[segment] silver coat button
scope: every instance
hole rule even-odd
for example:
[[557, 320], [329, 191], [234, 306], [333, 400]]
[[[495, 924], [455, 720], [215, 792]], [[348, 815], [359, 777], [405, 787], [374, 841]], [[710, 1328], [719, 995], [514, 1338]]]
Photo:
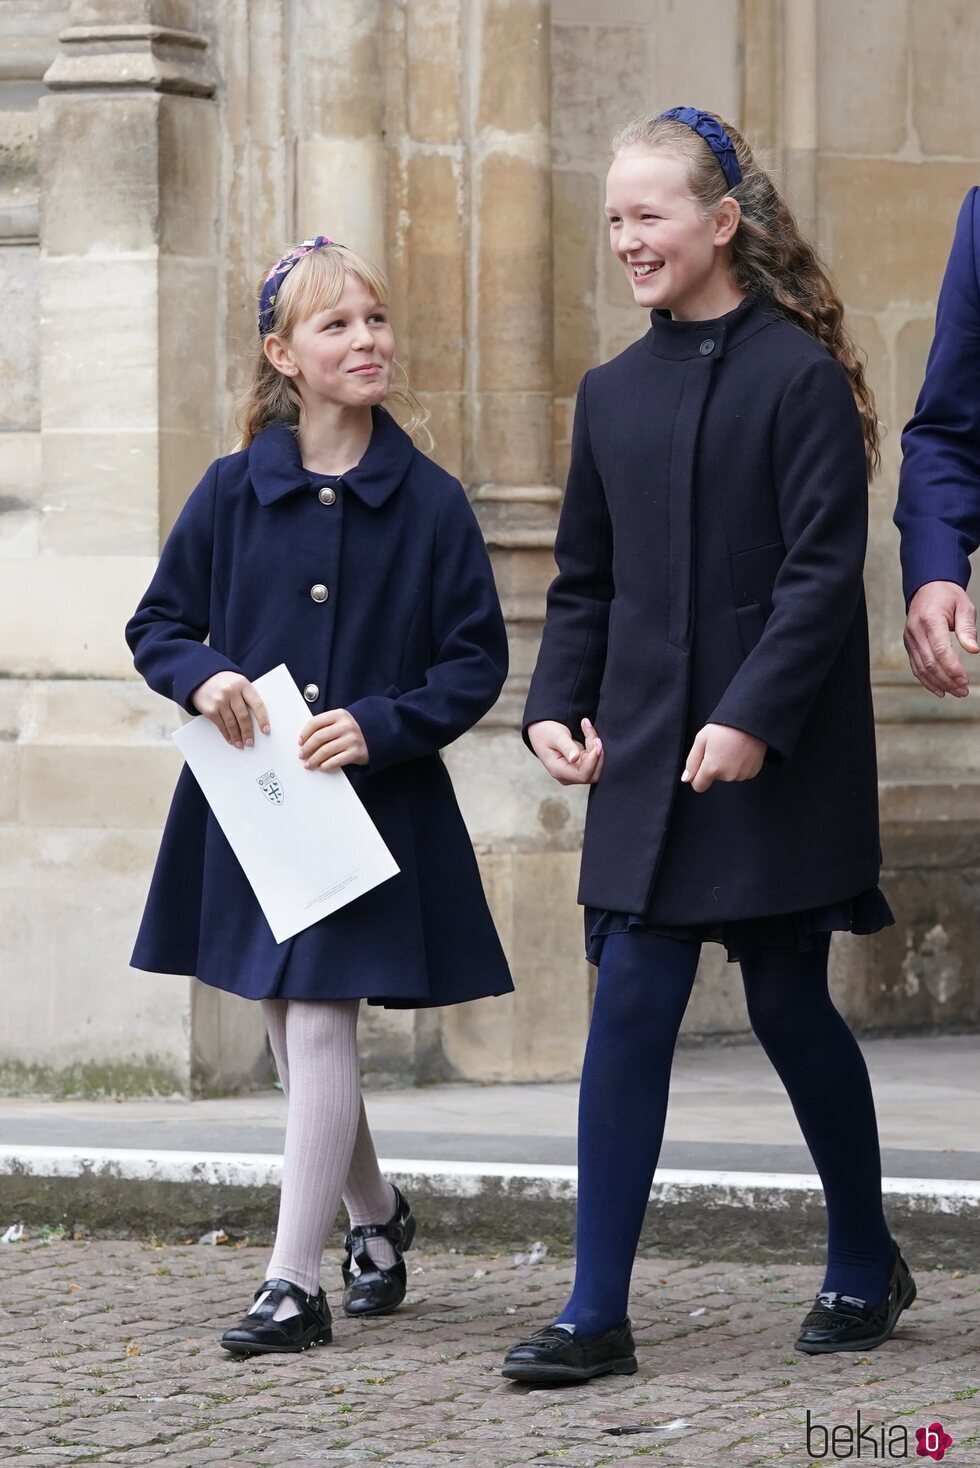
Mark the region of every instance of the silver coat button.
[[318, 583], [313, 586], [310, 591], [310, 595], [314, 602], [321, 603], [325, 602], [328, 598], [329, 594], [328, 588], [323, 584]]
[[334, 504], [336, 500], [336, 493], [331, 487], [325, 486], [319, 490], [318, 497], [320, 501], [323, 505], [329, 506]]
[[304, 687], [303, 694], [307, 702], [312, 703], [318, 699], [320, 692], [318, 685], [314, 683], [309, 683]]

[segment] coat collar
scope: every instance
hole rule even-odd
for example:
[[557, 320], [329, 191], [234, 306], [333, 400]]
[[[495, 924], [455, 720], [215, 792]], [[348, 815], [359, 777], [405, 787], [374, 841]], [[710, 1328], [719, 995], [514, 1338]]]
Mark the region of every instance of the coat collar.
[[[415, 450], [412, 441], [385, 409], [376, 406], [372, 409], [373, 429], [367, 449], [357, 465], [340, 477], [342, 483], [373, 509], [380, 507], [398, 487], [404, 478]], [[287, 423], [273, 423], [261, 430], [248, 447], [248, 472], [257, 497], [263, 506], [268, 506], [292, 492], [309, 489], [312, 481], [309, 473], [302, 464], [294, 428]]]
[[643, 339], [647, 348], [654, 356], [675, 360], [685, 360], [699, 357], [716, 360], [774, 320], [775, 312], [747, 297], [733, 310], [718, 318], [708, 321], [693, 321], [675, 320], [668, 313], [657, 310], [651, 311], [651, 329]]

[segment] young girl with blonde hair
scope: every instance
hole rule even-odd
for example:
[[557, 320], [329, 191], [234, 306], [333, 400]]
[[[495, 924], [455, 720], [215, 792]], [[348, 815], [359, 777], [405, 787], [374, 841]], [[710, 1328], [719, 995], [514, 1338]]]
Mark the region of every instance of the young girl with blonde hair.
[[822, 1288], [795, 1342], [801, 1352], [866, 1351], [886, 1341], [916, 1290], [882, 1212], [879, 1148], [872, 1094], [861, 1050], [827, 992], [831, 932], [870, 933], [893, 921], [878, 884], [880, 862], [875, 749], [863, 574], [868, 518], [868, 477], [879, 460], [874, 404], [835, 289], [773, 184], [738, 131], [710, 113], [677, 108], [627, 126], [615, 140], [606, 201], [611, 247], [652, 323], [647, 335], [582, 380], [543, 641], [525, 709], [525, 738], [555, 780], [590, 785], [580, 889], [589, 957], [600, 969], [581, 1085], [576, 1273], [572, 1296], [555, 1323], [507, 1353], [505, 1375], [548, 1384], [638, 1369], [627, 1309], [630, 1274], [663, 1134], [672, 1054], [704, 941], [719, 941], [741, 966], [750, 1022], [786, 1088], [826, 1191], [829, 1257]]
[[414, 445], [410, 432], [424, 433], [424, 415], [409, 394], [409, 433], [390, 414], [395, 347], [383, 274], [349, 249], [319, 235], [283, 255], [261, 284], [254, 375], [243, 409], [241, 447], [210, 465], [167, 538], [154, 579], [126, 631], [137, 668], [155, 691], [212, 720], [230, 745], [241, 750], [269, 733], [268, 715], [250, 680], [285, 662], [309, 705], [309, 720], [298, 733], [297, 758], [321, 777], [344, 768], [400, 868], [397, 876], [278, 945], [243, 873], [187, 768], [179, 778], [133, 959], [136, 968], [187, 975], [261, 1003], [288, 1106], [280, 1213], [271, 1262], [252, 1309], [220, 1341], [233, 1353], [294, 1351], [331, 1340], [331, 1316], [320, 1281], [321, 1255], [342, 1196], [351, 1219], [344, 1272], [346, 1315], [378, 1315], [396, 1309], [406, 1294], [405, 1252], [416, 1230], [409, 1203], [380, 1173], [361, 1098], [355, 1030], [361, 1000], [403, 1009], [449, 1004], [510, 991], [512, 983], [483, 893], [476, 860], [439, 750], [477, 723], [499, 696], [508, 665], [506, 633], [484, 540], [461, 485]]

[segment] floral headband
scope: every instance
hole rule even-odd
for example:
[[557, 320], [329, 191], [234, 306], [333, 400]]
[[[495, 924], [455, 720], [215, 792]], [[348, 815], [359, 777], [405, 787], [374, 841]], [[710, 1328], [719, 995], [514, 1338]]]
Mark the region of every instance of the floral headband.
[[339, 243], [322, 235], [318, 235], [312, 239], [305, 240], [282, 256], [276, 263], [265, 279], [260, 294], [258, 316], [258, 330], [261, 338], [272, 331], [275, 305], [279, 289], [284, 279], [301, 258], [314, 250], [324, 246], [335, 246]]
[[659, 114], [659, 119], [677, 121], [688, 126], [697, 133], [708, 143], [716, 157], [730, 188], [734, 188], [741, 182], [743, 177], [732, 139], [726, 130], [714, 117], [700, 110], [686, 107], [676, 107]]

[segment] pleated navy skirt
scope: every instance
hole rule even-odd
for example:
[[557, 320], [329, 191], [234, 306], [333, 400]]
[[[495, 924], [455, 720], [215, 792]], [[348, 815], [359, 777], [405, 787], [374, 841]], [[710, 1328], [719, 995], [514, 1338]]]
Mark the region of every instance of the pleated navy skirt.
[[646, 916], [589, 907], [584, 908], [586, 951], [588, 962], [598, 966], [604, 940], [608, 935], [642, 929], [680, 941], [721, 943], [725, 946], [728, 962], [736, 962], [748, 951], [760, 948], [783, 948], [795, 952], [807, 952], [825, 944], [830, 933], [840, 930], [866, 936], [894, 924], [895, 920], [884, 894], [876, 886], [841, 902], [804, 911], [710, 923], [667, 925], [648, 922]]

